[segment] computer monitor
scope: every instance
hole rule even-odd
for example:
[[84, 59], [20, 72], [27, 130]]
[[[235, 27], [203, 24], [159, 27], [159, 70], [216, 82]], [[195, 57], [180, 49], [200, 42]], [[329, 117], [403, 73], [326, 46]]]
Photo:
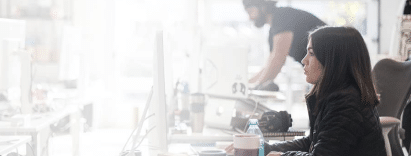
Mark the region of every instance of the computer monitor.
[[19, 56], [12, 53], [20, 49], [24, 49], [25, 45], [25, 22], [21, 20], [3, 19], [0, 18], [0, 75], [0, 91], [6, 91], [13, 85], [20, 85], [18, 81], [21, 77], [13, 77], [13, 73], [16, 73], [13, 65], [16, 63], [17, 59], [13, 59], [13, 56]]
[[20, 107], [23, 114], [27, 114], [31, 113], [31, 58], [29, 53], [25, 51], [25, 33], [26, 25], [24, 20], [4, 19], [0, 18], [0, 84], [0, 91], [7, 93], [11, 89], [20, 91], [20, 95], [15, 96], [9, 94], [8, 97], [10, 101], [19, 100], [20, 102]]
[[[164, 70], [165, 66], [164, 58], [163, 37], [163, 31], [157, 31], [155, 38], [155, 50], [153, 56], [153, 86], [146, 104], [144, 108], [143, 114], [141, 120], [136, 128], [132, 133], [134, 136], [132, 143], [131, 150], [127, 151], [122, 150], [121, 156], [136, 156], [136, 150], [140, 145], [147, 135], [149, 149], [148, 154], [143, 152], [143, 155], [158, 155], [161, 153], [168, 153], [168, 138], [167, 133], [168, 133], [166, 109], [165, 72]], [[140, 139], [138, 138], [141, 136], [140, 132], [142, 131], [143, 125], [147, 119], [149, 123], [149, 129], [146, 130], [146, 134]], [[137, 130], [136, 134], [133, 132]]]
[[156, 49], [154, 53], [153, 64], [153, 96], [149, 110], [150, 114], [154, 113], [154, 117], [149, 119], [149, 127], [156, 126], [148, 135], [148, 140], [149, 146], [155, 147], [155, 149], [149, 151], [151, 155], [158, 155], [158, 153], [164, 153], [168, 151], [168, 134], [167, 136], [168, 130], [167, 123], [166, 100], [165, 85], [164, 56], [163, 35], [163, 31], [158, 31], [156, 34]]

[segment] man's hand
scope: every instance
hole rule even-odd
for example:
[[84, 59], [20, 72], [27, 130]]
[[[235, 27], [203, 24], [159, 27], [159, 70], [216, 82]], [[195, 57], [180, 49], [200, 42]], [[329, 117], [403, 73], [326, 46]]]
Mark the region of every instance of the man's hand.
[[249, 83], [248, 86], [249, 89], [252, 90], [256, 89], [257, 86], [259, 86], [259, 83]]
[[266, 156], [281, 156], [283, 153], [282, 152], [272, 151]]

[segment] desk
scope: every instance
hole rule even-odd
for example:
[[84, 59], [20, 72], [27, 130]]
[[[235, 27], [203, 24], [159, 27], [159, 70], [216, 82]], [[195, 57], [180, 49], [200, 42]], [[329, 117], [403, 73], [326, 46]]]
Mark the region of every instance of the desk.
[[205, 127], [204, 126], [203, 133], [192, 133], [190, 127], [188, 127], [187, 134], [171, 134], [169, 137], [170, 143], [214, 143], [218, 141], [233, 141], [233, 134], [225, 133], [225, 132], [229, 130], [225, 130], [217, 129]]
[[255, 99], [259, 101], [265, 101], [269, 100], [278, 101], [285, 101], [286, 99], [286, 95], [284, 93], [277, 91], [273, 91], [255, 90], [250, 90], [249, 94], [249, 98]]
[[[72, 140], [73, 156], [79, 156], [79, 146], [80, 124], [80, 109], [74, 105], [72, 106], [68, 106], [60, 111], [51, 112], [47, 113], [39, 114], [33, 114], [30, 124], [18, 127], [14, 127], [9, 123], [2, 123], [0, 127], [0, 135], [30, 135], [32, 140], [32, 145], [34, 153], [38, 156], [49, 156], [49, 151], [46, 150], [48, 143], [50, 131], [50, 125], [55, 123], [65, 117], [70, 115], [70, 126], [71, 124], [70, 132], [72, 136]], [[32, 152], [26, 154], [29, 156], [31, 156]]]
[[[17, 148], [23, 145], [28, 144], [30, 143], [31, 139], [31, 137], [29, 136], [0, 136], [0, 155], [5, 155], [11, 152]], [[30, 147], [26, 147], [26, 154], [30, 153], [32, 152]]]
[[[205, 126], [202, 133], [192, 133], [190, 127], [187, 127], [187, 134], [169, 134], [168, 153], [161, 155], [170, 156], [170, 155], [177, 156], [192, 156], [197, 154], [195, 153], [204, 150], [209, 150], [218, 149], [222, 150], [233, 142], [233, 135], [238, 133], [230, 130], [225, 130], [212, 128]], [[277, 142], [294, 139], [295, 137], [290, 136], [288, 137], [265, 137], [265, 140], [271, 142], [269, 143]], [[139, 150], [141, 150], [143, 156], [149, 156], [148, 147], [140, 147]], [[148, 142], [147, 140], [144, 141]]]
[[[193, 143], [191, 144], [206, 143], [227, 142], [232, 142], [233, 140], [233, 136], [234, 134], [238, 134], [240, 133], [230, 130], [216, 129], [205, 126], [203, 130], [203, 133], [192, 133], [190, 127], [188, 127], [187, 134], [170, 134], [169, 139], [169, 143]], [[287, 141], [292, 140], [297, 137], [301, 137], [305, 135], [297, 134], [297, 132], [283, 132], [288, 134], [288, 135], [272, 137], [264, 137], [266, 141], [272, 140]], [[305, 131], [299, 131], [300, 133]]]

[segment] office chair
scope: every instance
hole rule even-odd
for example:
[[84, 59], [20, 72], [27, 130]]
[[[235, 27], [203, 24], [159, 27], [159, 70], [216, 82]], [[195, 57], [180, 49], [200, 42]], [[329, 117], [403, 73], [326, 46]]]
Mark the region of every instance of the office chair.
[[387, 156], [392, 156], [392, 153], [389, 139], [388, 135], [391, 130], [395, 127], [399, 125], [400, 125], [401, 121], [399, 119], [392, 117], [386, 116], [382, 116], [381, 115], [380, 120], [382, 127], [382, 131], [384, 138], [385, 146], [386, 148]]
[[402, 141], [402, 144], [404, 148], [405, 146], [409, 154], [411, 154], [410, 148], [411, 136], [411, 97], [410, 97], [406, 106], [404, 109], [403, 115], [401, 121], [401, 126], [405, 131], [405, 137]]
[[377, 107], [380, 117], [384, 117], [386, 116], [395, 118], [399, 120], [386, 121], [387, 120], [380, 120], [383, 127], [392, 126], [392, 130], [388, 133], [388, 137], [391, 150], [393, 156], [403, 156], [404, 154], [401, 147], [400, 138], [404, 138], [404, 130], [400, 127], [398, 122], [401, 117], [406, 104], [407, 100], [411, 93], [411, 61], [402, 62], [398, 62], [390, 59], [384, 59], [377, 62], [372, 71], [377, 93], [380, 94], [380, 103]]

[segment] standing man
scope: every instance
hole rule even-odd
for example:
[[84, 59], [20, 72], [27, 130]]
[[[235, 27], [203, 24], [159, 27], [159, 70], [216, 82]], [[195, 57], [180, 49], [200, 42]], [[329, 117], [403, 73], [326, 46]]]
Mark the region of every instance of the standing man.
[[276, 2], [268, 0], [243, 0], [244, 7], [250, 18], [254, 23], [256, 27], [261, 28], [266, 24], [270, 24], [269, 36], [270, 54], [267, 62], [262, 70], [249, 80], [249, 83], [256, 85], [255, 89], [268, 90], [278, 90], [278, 86], [273, 83], [273, 81], [281, 70], [282, 66], [285, 64], [286, 56], [289, 55], [297, 61], [301, 63], [301, 61], [306, 54], [307, 39], [309, 31], [313, 30], [318, 27], [326, 24], [318, 18], [307, 12], [300, 10], [287, 7], [276, 7]]

